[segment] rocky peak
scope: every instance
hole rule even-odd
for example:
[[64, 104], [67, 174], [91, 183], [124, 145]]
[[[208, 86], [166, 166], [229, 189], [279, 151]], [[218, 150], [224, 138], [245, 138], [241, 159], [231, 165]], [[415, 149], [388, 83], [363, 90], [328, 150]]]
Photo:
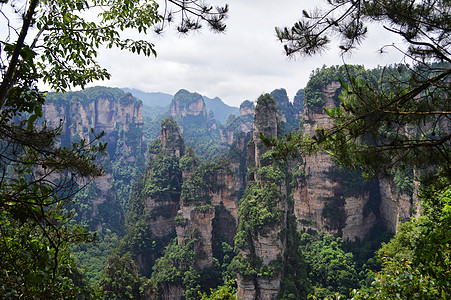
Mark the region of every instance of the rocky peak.
[[282, 88], [283, 89], [277, 89], [271, 92], [271, 96], [276, 100], [278, 110], [280, 111], [282, 121], [285, 122], [287, 121], [286, 112], [291, 111], [292, 105], [289, 101], [289, 99], [286, 90]]
[[279, 116], [275, 99], [269, 94], [265, 94], [260, 96], [257, 102], [257, 105], [255, 109], [253, 127], [253, 134], [252, 141], [249, 145], [248, 152], [248, 167], [252, 168], [254, 166], [258, 168], [260, 167], [260, 156], [267, 151], [267, 149], [260, 137], [260, 135], [267, 137], [277, 137]]
[[293, 108], [296, 114], [296, 117], [297, 119], [301, 119], [304, 108], [304, 89], [299, 89], [294, 97], [293, 104]]
[[[279, 129], [278, 123], [279, 117], [275, 100], [269, 93], [259, 97], [255, 110], [252, 139], [248, 144], [248, 153], [247, 166], [249, 172], [253, 172], [243, 197], [240, 201], [239, 220], [239, 237], [236, 241], [236, 246], [241, 250], [241, 263], [257, 270], [271, 270], [273, 265], [281, 265], [281, 260], [286, 250], [286, 224], [288, 209], [286, 175], [280, 165], [274, 162], [270, 153], [266, 153], [269, 149], [263, 143], [261, 136], [270, 137], [276, 137]], [[237, 277], [237, 297], [244, 300], [259, 299], [276, 299], [280, 289], [282, 277], [281, 272], [275, 271], [267, 271], [268, 276], [262, 275], [260, 271], [256, 271], [260, 275], [251, 276], [241, 271]], [[268, 214], [263, 217], [263, 211]]]
[[240, 111], [240, 116], [254, 115], [254, 106], [253, 102], [249, 101], [250, 100], [245, 100], [245, 101], [241, 103], [239, 111]]
[[161, 140], [162, 146], [167, 156], [174, 156], [179, 158], [184, 155], [184, 142], [182, 137], [180, 133], [178, 125], [172, 117], [168, 117], [162, 121], [161, 126], [161, 134], [160, 138]]
[[206, 108], [205, 103], [203, 98], [200, 94], [196, 93], [191, 93], [187, 90], [181, 89], [175, 94], [170, 106], [171, 116], [176, 117], [185, 117], [188, 115], [192, 115], [197, 116], [201, 115], [205, 117], [207, 116]]

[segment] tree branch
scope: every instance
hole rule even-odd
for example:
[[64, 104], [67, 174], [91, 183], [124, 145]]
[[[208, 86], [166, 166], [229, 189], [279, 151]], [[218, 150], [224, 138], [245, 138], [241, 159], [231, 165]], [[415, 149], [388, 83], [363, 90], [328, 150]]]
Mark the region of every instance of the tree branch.
[[31, 24], [35, 10], [40, 0], [31, 0], [26, 14], [23, 23], [22, 28], [9, 63], [7, 71], [0, 86], [0, 109], [3, 105], [5, 103], [6, 97], [13, 84], [13, 78], [15, 70], [19, 60], [20, 53], [24, 44], [24, 42]]

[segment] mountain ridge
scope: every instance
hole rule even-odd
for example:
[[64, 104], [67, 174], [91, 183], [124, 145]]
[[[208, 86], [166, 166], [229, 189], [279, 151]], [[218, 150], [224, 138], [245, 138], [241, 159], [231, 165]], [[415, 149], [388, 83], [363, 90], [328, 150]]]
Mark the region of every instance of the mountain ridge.
[[[162, 107], [168, 107], [171, 103], [174, 95], [169, 94], [161, 92], [144, 92], [144, 91], [132, 88], [120, 88], [125, 92], [129, 92], [142, 101], [144, 106], [148, 106], [153, 107], [157, 106]], [[230, 106], [224, 102], [221, 98], [217, 97], [211, 98], [205, 95], [201, 95], [204, 100], [206, 106], [207, 112], [213, 111], [216, 120], [220, 122], [221, 124], [225, 124], [229, 115], [232, 114], [236, 116], [239, 115], [239, 107]]]

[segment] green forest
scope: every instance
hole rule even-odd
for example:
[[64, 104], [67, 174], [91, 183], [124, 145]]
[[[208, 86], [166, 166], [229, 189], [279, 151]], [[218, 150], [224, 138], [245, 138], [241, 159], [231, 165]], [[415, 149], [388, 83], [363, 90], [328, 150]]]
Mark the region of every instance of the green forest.
[[[450, 1], [370, 1], [332, 0], [323, 4], [323, 10], [303, 11], [300, 20], [291, 27], [274, 29], [288, 57], [316, 56], [329, 46], [332, 36], [340, 37], [339, 49], [343, 56], [359, 46], [370, 22], [382, 22], [387, 30], [401, 37], [407, 46], [403, 53], [412, 62], [369, 68], [359, 65], [324, 66], [311, 71], [308, 82], [290, 99], [284, 87], [242, 101], [239, 108], [228, 106], [218, 98], [212, 99], [180, 88], [168, 106], [154, 106], [124, 89], [91, 85], [111, 76], [98, 62], [100, 48], [116, 48], [149, 57], [157, 56], [156, 46], [147, 40], [123, 38], [130, 29], [145, 34], [152, 30], [159, 34], [172, 25], [181, 35], [208, 28], [220, 34], [226, 30], [229, 5], [211, 6], [199, 1], [102, 1], [49, 1], [31, 0], [19, 4], [11, 0], [0, 2], [8, 33], [0, 39], [0, 166], [0, 299], [203, 299], [451, 299], [451, 108]], [[42, 82], [53, 92], [42, 91]]]

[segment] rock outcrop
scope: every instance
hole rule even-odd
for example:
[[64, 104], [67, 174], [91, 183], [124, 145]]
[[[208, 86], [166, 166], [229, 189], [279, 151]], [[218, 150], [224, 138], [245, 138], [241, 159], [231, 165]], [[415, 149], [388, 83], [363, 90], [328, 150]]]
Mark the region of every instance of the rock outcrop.
[[195, 268], [202, 269], [213, 266], [213, 240], [220, 235], [224, 237], [226, 242], [232, 245], [236, 231], [238, 220], [238, 203], [240, 191], [243, 187], [243, 176], [240, 172], [240, 167], [239, 162], [233, 163], [226, 161], [221, 161], [214, 163], [208, 163], [201, 166], [192, 172], [189, 178], [184, 181], [180, 209], [177, 215], [184, 221], [178, 223], [176, 228], [177, 232], [178, 243], [183, 244], [184, 239], [191, 239], [193, 231], [199, 240], [194, 246], [196, 257]]
[[[327, 153], [319, 153], [303, 157], [303, 163], [297, 166], [298, 170], [302, 175], [296, 178], [297, 184], [293, 191], [293, 195], [295, 206], [295, 213], [298, 220], [298, 229], [303, 230], [312, 230], [339, 235], [345, 240], [363, 239], [376, 223], [383, 222], [386, 228], [395, 232], [399, 218], [407, 218], [411, 217], [412, 208], [416, 205], [411, 196], [395, 193], [393, 180], [385, 179], [369, 182], [363, 179], [360, 175], [340, 168]], [[332, 124], [330, 118], [321, 107], [311, 107], [307, 105], [304, 111], [304, 133], [313, 136], [316, 128], [330, 128]], [[333, 82], [323, 87], [324, 99], [324, 107], [329, 108], [336, 107], [336, 94], [341, 85], [337, 82]]]
[[254, 109], [254, 105], [251, 101], [247, 100], [240, 105], [239, 111], [240, 115], [236, 118], [234, 115], [230, 115], [227, 123], [225, 127], [221, 127], [219, 130], [222, 144], [229, 146], [233, 144], [238, 136], [242, 133], [246, 134], [252, 132]]
[[181, 89], [174, 96], [174, 98], [170, 106], [171, 117], [185, 117], [189, 115], [206, 117], [207, 115], [205, 103], [202, 96], [197, 93], [191, 93], [186, 90]]
[[194, 149], [203, 159], [217, 157], [220, 149], [220, 136], [218, 126], [212, 112], [207, 113], [204, 99], [199, 93], [191, 93], [182, 89], [175, 94], [170, 106], [171, 115], [177, 123], [183, 136], [186, 146], [192, 146]]
[[[96, 134], [106, 133], [101, 142], [107, 143], [107, 157], [102, 158], [99, 163], [105, 166], [105, 174], [96, 180], [84, 191], [76, 196], [87, 209], [80, 209], [79, 214], [86, 218], [92, 229], [101, 229], [103, 223], [107, 224], [112, 228], [118, 228], [123, 219], [121, 205], [126, 203], [128, 199], [132, 177], [142, 164], [144, 159], [142, 125], [143, 127], [142, 103], [119, 89], [97, 87], [78, 92], [71, 92], [63, 94], [50, 94], [47, 98], [43, 110], [44, 116], [49, 126], [54, 127], [62, 126], [62, 134], [60, 142], [62, 146], [71, 146], [73, 142], [78, 142], [82, 139], [89, 143], [93, 139], [92, 128]], [[128, 174], [119, 174], [116, 168], [125, 167], [132, 172]]]
[[[194, 153], [193, 149], [189, 147], [185, 150], [179, 147], [183, 140], [178, 132], [173, 131], [176, 126], [175, 122], [171, 117], [171, 123], [163, 121], [160, 139], [150, 145], [150, 161], [149, 165], [153, 165], [152, 161], [158, 159], [158, 155], [152, 153], [165, 153], [160, 157], [167, 162], [169, 155], [179, 158], [180, 174], [178, 200], [173, 196], [170, 204], [166, 196], [161, 199], [147, 198], [146, 205], [147, 215], [152, 215], [152, 211], [164, 211], [165, 215], [156, 219], [161, 224], [151, 223], [149, 227], [154, 233], [154, 227], [165, 227], [157, 230], [176, 230], [177, 242], [173, 247], [184, 253], [183, 257], [193, 255], [189, 262], [179, 258], [172, 263], [177, 266], [179, 274], [184, 274], [185, 270], [192, 268], [198, 272], [214, 268], [214, 259], [224, 242], [232, 248], [238, 222], [238, 202], [245, 185], [245, 175], [243, 171], [245, 162], [242, 158], [247, 140], [245, 136], [241, 136], [231, 147], [235, 152], [218, 161], [200, 164]], [[163, 299], [181, 299], [172, 295], [183, 295], [186, 287], [176, 282], [162, 282], [160, 287]], [[164, 259], [172, 261], [172, 253], [163, 252]], [[152, 189], [175, 190], [161, 185]], [[164, 274], [171, 271], [165, 269], [161, 270], [157, 268], [157, 272]], [[178, 210], [173, 214], [175, 206]], [[161, 150], [157, 147], [161, 143]], [[163, 225], [162, 220], [167, 220]]]
[[273, 163], [271, 156], [265, 155], [268, 149], [260, 138], [260, 134], [269, 137], [276, 137], [279, 129], [279, 115], [274, 98], [267, 94], [261, 96], [258, 100], [255, 111], [253, 129], [253, 137], [248, 146], [248, 157], [247, 161], [249, 182], [245, 194], [240, 204], [240, 210], [239, 239], [237, 243], [240, 251], [242, 265], [255, 270], [255, 275], [249, 275], [249, 270], [239, 270], [237, 278], [237, 298], [245, 300], [258, 299], [276, 299], [280, 289], [282, 277], [282, 273], [280, 269], [283, 264], [282, 259], [286, 250], [286, 223], [288, 210], [287, 185], [285, 175], [280, 174], [281, 170], [277, 163]]

